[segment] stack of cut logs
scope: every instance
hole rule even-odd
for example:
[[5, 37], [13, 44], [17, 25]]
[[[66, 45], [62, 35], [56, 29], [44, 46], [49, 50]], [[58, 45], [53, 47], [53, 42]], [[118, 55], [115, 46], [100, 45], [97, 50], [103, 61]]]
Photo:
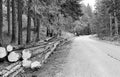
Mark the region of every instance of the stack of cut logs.
[[0, 59], [3, 60], [1, 59], [5, 60], [5, 57], [9, 63], [10, 61], [10, 65], [4, 68], [0, 71], [0, 76], [5, 77], [9, 77], [7, 76], [14, 77], [19, 73], [22, 72], [24, 72], [24, 68], [29, 68], [31, 69], [40, 68], [49, 56], [56, 48], [59, 45], [61, 45], [59, 44], [64, 42], [62, 41], [67, 41], [65, 39], [61, 38], [49, 38], [51, 39], [46, 39], [45, 42], [43, 41], [35, 43], [34, 43], [27, 45], [13, 46], [15, 45], [7, 45], [7, 47], [0, 47]]

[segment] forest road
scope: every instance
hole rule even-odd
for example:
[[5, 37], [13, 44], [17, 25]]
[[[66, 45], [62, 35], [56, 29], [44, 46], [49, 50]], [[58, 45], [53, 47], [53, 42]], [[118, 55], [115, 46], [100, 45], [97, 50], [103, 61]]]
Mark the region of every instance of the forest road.
[[72, 47], [70, 51], [69, 55], [67, 59], [69, 61], [66, 64], [64, 68], [64, 77], [120, 77], [120, 46], [116, 46], [105, 42], [103, 41], [96, 40], [89, 38], [92, 36], [82, 36], [78, 37], [75, 37], [74, 41], [73, 39]]

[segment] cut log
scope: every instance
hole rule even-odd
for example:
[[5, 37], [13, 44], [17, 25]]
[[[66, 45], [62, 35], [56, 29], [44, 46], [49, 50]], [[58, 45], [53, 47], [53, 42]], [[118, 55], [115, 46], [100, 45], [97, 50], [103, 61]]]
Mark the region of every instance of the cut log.
[[[45, 53], [50, 50], [50, 49], [52, 45], [47, 45], [45, 49], [40, 50], [40, 49], [33, 51], [31, 58], [31, 59], [38, 57], [36, 56], [41, 57], [41, 55]], [[32, 60], [32, 61], [33, 61], [34, 60]]]
[[71, 40], [65, 39], [63, 41], [62, 39], [59, 45], [60, 47], [64, 45], [66, 43], [70, 41]]
[[4, 70], [0, 71], [0, 77], [9, 71], [7, 70]]
[[11, 45], [7, 45], [6, 49], [9, 53], [10, 52], [13, 50], [13, 46]]
[[12, 77], [16, 77], [20, 72], [24, 72], [23, 67], [22, 67], [16, 71], [11, 75], [9, 76]]
[[12, 73], [19, 69], [21, 67], [21, 63], [19, 64], [14, 67], [9, 71], [2, 76], [3, 77], [7, 77]]
[[24, 49], [22, 52], [22, 57], [23, 59], [27, 59], [31, 58], [32, 54], [30, 50], [28, 49]]
[[16, 45], [18, 46], [14, 45], [8, 45], [7, 48], [8, 53], [9, 52], [19, 50], [27, 49], [39, 46], [47, 45], [49, 42], [54, 42], [55, 40], [59, 40], [55, 37], [53, 37], [48, 40], [47, 38], [47, 42], [41, 41], [40, 41], [36, 43], [31, 43], [27, 45], [26, 44], [22, 45]]
[[20, 52], [12, 51], [14, 52], [10, 52], [10, 54], [8, 56], [8, 61], [11, 62], [18, 62], [16, 61], [20, 60], [21, 56], [21, 53]]
[[25, 59], [25, 60], [22, 61], [22, 66], [26, 68], [30, 68], [31, 66], [32, 61], [30, 60]]
[[57, 38], [57, 36], [53, 36], [53, 37], [48, 38], [43, 41], [47, 42], [51, 42], [56, 40]]
[[7, 56], [7, 52], [5, 48], [4, 47], [0, 47], [0, 59], [2, 59]]
[[[31, 52], [29, 52], [32, 53], [31, 57], [29, 58], [29, 57], [23, 58], [22, 65], [23, 67], [25, 67], [25, 68], [30, 68], [31, 67], [31, 63], [34, 63], [34, 61], [36, 61], [37, 58], [40, 58], [42, 55], [43, 50], [42, 51], [40, 49]], [[27, 54], [29, 54], [28, 52]], [[29, 61], [28, 59], [30, 59]], [[35, 62], [35, 63], [37, 63]]]
[[46, 62], [46, 60], [50, 55], [57, 47], [57, 46], [60, 42], [61, 41], [57, 42], [56, 42], [51, 49], [51, 50], [44, 55], [44, 59]]
[[[3, 71], [4, 73], [3, 77], [8, 77], [10, 74], [13, 74], [11, 75], [12, 77], [16, 76], [18, 73], [23, 70], [21, 66], [25, 67], [25, 68], [31, 68], [32, 69], [41, 67], [42, 65], [49, 56], [56, 48], [60, 42], [60, 41], [54, 42], [53, 43], [49, 43], [49, 45], [46, 46], [46, 48], [44, 50], [41, 51], [39, 48], [39, 47], [35, 51], [33, 50], [31, 51], [32, 50], [26, 49], [21, 52], [12, 51], [12, 52], [10, 52], [10, 54], [8, 55], [9, 57], [8, 58], [9, 59], [9, 57], [11, 58], [10, 60], [10, 62], [14, 62], [14, 61], [17, 61], [17, 59], [12, 58], [14, 56], [15, 57], [18, 58], [19, 61], [19, 57], [17, 55], [15, 55], [17, 53], [17, 54], [21, 54], [21, 55], [18, 55], [23, 58], [22, 64], [18, 62], [17, 62], [8, 67], [8, 68], [6, 68], [7, 71]], [[35, 58], [35, 57], [38, 57], [38, 56], [40, 57], [40, 60]], [[10, 57], [10, 54], [12, 54], [13, 56]], [[30, 59], [29, 61], [28, 59]], [[15, 72], [14, 74], [13, 72]], [[33, 57], [33, 56], [35, 56]], [[40, 56], [39, 55], [40, 55]]]
[[14, 67], [19, 64], [21, 63], [19, 62], [15, 62], [17, 63], [12, 63], [12, 64], [6, 67], [5, 66], [5, 70], [8, 70], [9, 71]]
[[[42, 47], [37, 48], [39, 47], [35, 48], [25, 49], [22, 51], [13, 51], [9, 53], [8, 57], [8, 61], [11, 62], [15, 62], [21, 59], [21, 58], [24, 59], [30, 59], [31, 57], [37, 55], [35, 54], [40, 54], [43, 50], [44, 52], [44, 48], [43, 47], [41, 48]], [[13, 58], [13, 56], [14, 56], [14, 57]]]
[[14, 63], [2, 69], [4, 70], [0, 71], [0, 75], [3, 75], [9, 71], [21, 62], [18, 62]]
[[48, 37], [50, 38], [47, 38], [43, 41], [47, 42], [51, 40], [52, 39], [54, 38], [52, 37]]
[[11, 46], [13, 49], [13, 51], [26, 49], [36, 47], [46, 45], [49, 43], [45, 42], [38, 42], [36, 43], [31, 43], [27, 45], [25, 44], [23, 45], [9, 45], [9, 47], [7, 46], [9, 48]]
[[[32, 57], [31, 58], [28, 58], [28, 57], [24, 59], [22, 62], [22, 66], [26, 68], [31, 68], [32, 69], [38, 68], [41, 67], [44, 62], [49, 56], [56, 49], [57, 46], [60, 42], [56, 42], [56, 43], [54, 43], [54, 44], [52, 43], [52, 44], [46, 47], [46, 49], [43, 52], [39, 52], [39, 50], [38, 51], [34, 51], [38, 53], [32, 54]], [[28, 52], [28, 50], [24, 51], [25, 53]], [[30, 52], [26, 54], [30, 54]], [[28, 59], [30, 59], [29, 61]], [[33, 57], [33, 56], [35, 56]], [[24, 53], [23, 53], [24, 54]], [[39, 58], [39, 59], [38, 59]]]
[[[32, 61], [31, 65], [31, 69], [38, 68], [42, 66], [42, 65], [50, 55], [56, 48], [57, 46], [60, 42], [58, 42], [52, 45], [48, 48], [47, 46], [47, 49], [41, 54], [39, 54], [32, 58], [31, 61]], [[36, 58], [36, 56], [40, 58], [41, 59]], [[39, 55], [40, 55], [40, 56], [39, 57]]]
[[40, 51], [40, 50], [35, 51], [35, 53], [33, 53], [31, 58], [33, 59], [37, 56], [41, 55], [45, 55], [47, 52], [51, 51], [52, 48], [55, 43], [50, 43], [52, 44], [47, 45], [45, 49], [41, 52]]
[[[33, 57], [36, 57], [36, 55], [38, 55], [45, 51], [44, 50], [46, 50], [46, 48], [48, 48], [48, 45], [47, 46], [44, 46], [44, 48], [42, 46], [41, 47], [31, 48], [30, 49], [25, 49], [22, 51], [22, 57], [23, 59], [29, 59]], [[49, 46], [50, 46], [50, 45]], [[42, 48], [41, 48], [42, 47]]]
[[35, 57], [37, 55], [42, 53], [45, 49], [43, 48], [38, 48], [34, 49], [26, 49], [22, 51], [22, 58], [25, 59], [29, 59], [34, 56]]
[[40, 62], [39, 61], [35, 61], [31, 63], [31, 69], [33, 69], [38, 68], [42, 66]]

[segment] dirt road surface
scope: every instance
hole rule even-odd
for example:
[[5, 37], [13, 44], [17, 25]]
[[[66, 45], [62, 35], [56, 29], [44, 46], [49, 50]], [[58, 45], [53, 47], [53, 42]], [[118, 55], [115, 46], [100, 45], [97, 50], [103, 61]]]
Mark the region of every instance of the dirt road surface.
[[97, 40], [91, 39], [90, 37], [92, 36], [81, 36], [79, 37], [75, 37], [74, 41], [73, 39], [72, 49], [70, 51], [68, 58], [67, 57], [68, 63], [65, 65], [64, 70], [64, 77], [120, 77], [120, 47], [118, 46], [117, 46], [107, 43]]

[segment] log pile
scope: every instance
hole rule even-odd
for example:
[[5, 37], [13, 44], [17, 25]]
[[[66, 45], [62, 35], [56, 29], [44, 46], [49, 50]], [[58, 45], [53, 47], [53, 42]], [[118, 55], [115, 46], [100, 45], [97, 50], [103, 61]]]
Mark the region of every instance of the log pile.
[[[55, 38], [51, 39], [47, 40], [47, 42], [39, 42], [32, 44], [26, 46], [24, 45], [19, 46], [9, 45], [5, 48], [6, 47], [0, 47], [0, 59], [2, 59], [6, 57], [7, 57], [8, 62], [9, 62], [12, 64], [4, 68], [0, 71], [0, 76], [5, 77], [9, 77], [7, 76], [14, 77], [19, 73], [22, 72], [24, 72], [24, 68], [28, 68], [32, 69], [39, 68], [44, 64], [45, 61], [46, 63], [47, 59], [50, 55], [57, 47], [58, 45], [64, 41], [64, 39], [60, 38], [59, 39]], [[50, 42], [48, 41], [50, 40]]]

